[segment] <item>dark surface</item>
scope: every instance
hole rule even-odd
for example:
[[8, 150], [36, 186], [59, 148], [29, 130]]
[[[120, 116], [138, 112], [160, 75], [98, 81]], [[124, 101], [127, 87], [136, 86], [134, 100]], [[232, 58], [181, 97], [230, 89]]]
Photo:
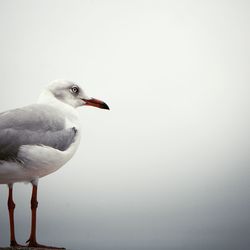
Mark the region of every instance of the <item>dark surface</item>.
[[[33, 249], [38, 250], [54, 250], [56, 249], [50, 248], [40, 248], [24, 247], [0, 247], [0, 250], [35, 250]], [[65, 250], [67, 249], [64, 248], [60, 248]], [[60, 249], [59, 247], [58, 250]]]

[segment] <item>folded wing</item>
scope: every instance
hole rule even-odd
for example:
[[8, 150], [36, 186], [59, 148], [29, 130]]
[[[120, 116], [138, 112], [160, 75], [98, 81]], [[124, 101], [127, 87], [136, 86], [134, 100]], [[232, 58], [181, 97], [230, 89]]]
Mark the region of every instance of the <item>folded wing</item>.
[[0, 161], [21, 161], [23, 160], [18, 158], [18, 154], [19, 148], [23, 145], [42, 145], [52, 147], [61, 151], [66, 151], [74, 141], [77, 130], [74, 128], [65, 128], [65, 118], [56, 110], [50, 106], [37, 104], [25, 107], [25, 108], [8, 111], [0, 114]]

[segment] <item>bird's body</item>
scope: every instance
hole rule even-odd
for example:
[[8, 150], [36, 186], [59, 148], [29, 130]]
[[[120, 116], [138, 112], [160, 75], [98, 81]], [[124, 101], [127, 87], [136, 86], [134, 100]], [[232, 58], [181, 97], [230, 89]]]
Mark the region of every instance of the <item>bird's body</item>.
[[58, 80], [51, 83], [42, 93], [39, 98], [37, 103], [25, 107], [4, 112], [0, 114], [0, 184], [8, 184], [9, 188], [9, 195], [8, 204], [10, 220], [11, 246], [17, 246], [14, 231], [14, 211], [15, 205], [12, 198], [12, 187], [15, 182], [32, 182], [33, 188], [31, 201], [32, 215], [31, 234], [28, 241], [30, 247], [37, 247], [42, 246], [36, 242], [36, 219], [37, 197], [37, 186], [39, 178], [43, 177], [57, 170], [70, 160], [76, 151], [79, 145], [81, 136], [81, 129], [79, 121], [79, 115], [76, 108], [85, 105], [89, 105], [105, 109], [109, 109], [105, 103], [96, 99], [88, 97], [81, 88], [72, 82], [63, 80]]
[[81, 132], [78, 113], [76, 109], [56, 99], [53, 96], [44, 98], [41, 96], [38, 104], [31, 105], [20, 109], [13, 110], [0, 114], [0, 184], [8, 184], [16, 182], [29, 182], [49, 174], [55, 171], [65, 164], [75, 153], [79, 145]]

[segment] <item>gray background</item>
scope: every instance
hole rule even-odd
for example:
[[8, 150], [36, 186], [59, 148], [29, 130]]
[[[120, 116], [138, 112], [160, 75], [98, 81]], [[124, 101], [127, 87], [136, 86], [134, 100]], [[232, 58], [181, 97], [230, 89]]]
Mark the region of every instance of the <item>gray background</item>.
[[[249, 1], [127, 1], [68, 1], [64, 0], [22, 1], [0, 0], [0, 74], [1, 78], [0, 111], [34, 103], [43, 87], [51, 80], [63, 78], [75, 81], [82, 85], [88, 95], [104, 100], [112, 107], [110, 112], [89, 107], [80, 108], [83, 136], [79, 150], [73, 159], [59, 171], [41, 180], [39, 188], [38, 238], [41, 243], [64, 246], [70, 249], [149, 249], [248, 250], [250, 245], [250, 174], [249, 133], [250, 111], [249, 84], [250, 48], [250, 6]], [[30, 185], [19, 184], [15, 186], [17, 240], [23, 242], [28, 238], [30, 222]], [[7, 186], [1, 185], [0, 190], [0, 245], [7, 245], [9, 236], [7, 205]]]

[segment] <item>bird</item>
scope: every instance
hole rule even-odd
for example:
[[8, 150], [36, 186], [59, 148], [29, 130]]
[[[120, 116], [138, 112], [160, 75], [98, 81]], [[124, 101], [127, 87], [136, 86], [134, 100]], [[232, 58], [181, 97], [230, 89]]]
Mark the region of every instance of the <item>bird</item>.
[[39, 179], [56, 171], [72, 158], [78, 148], [81, 136], [80, 116], [76, 108], [83, 106], [91, 106], [103, 109], [109, 110], [109, 106], [103, 101], [87, 96], [84, 90], [75, 81], [61, 80], [55, 80], [50, 83], [41, 93], [36, 103], [20, 108], [15, 109], [0, 113], [0, 184], [8, 184], [8, 206], [10, 230], [10, 247], [18, 247], [23, 245], [18, 244], [15, 237], [14, 214], [15, 204], [13, 198], [13, 185], [18, 182], [32, 183], [31, 206], [31, 229], [29, 238], [26, 242], [28, 247], [40, 248], [39, 247], [47, 248], [64, 249], [56, 247], [46, 246], [38, 243], [36, 237], [36, 215], [38, 204], [37, 197], [38, 185]]

